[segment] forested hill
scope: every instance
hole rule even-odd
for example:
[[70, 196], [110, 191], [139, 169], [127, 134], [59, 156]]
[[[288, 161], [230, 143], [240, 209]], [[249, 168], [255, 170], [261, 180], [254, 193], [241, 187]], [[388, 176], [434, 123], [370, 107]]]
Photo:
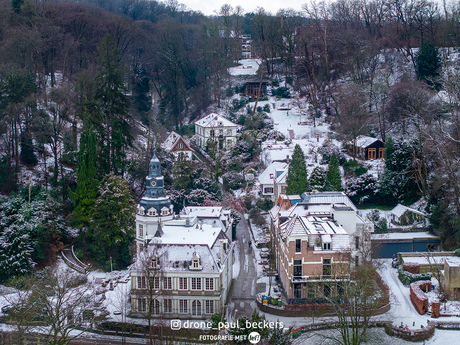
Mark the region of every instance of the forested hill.
[[[0, 281], [29, 270], [34, 264], [52, 261], [68, 234], [68, 225], [82, 230], [80, 240], [83, 246], [101, 266], [107, 265], [108, 257], [113, 257], [118, 267], [124, 267], [130, 260], [129, 246], [133, 229], [133, 199], [128, 190], [141, 194], [149, 155], [160, 144], [138, 136], [140, 131], [163, 134], [172, 129], [193, 134], [192, 120], [216, 110], [245, 126], [236, 147], [242, 152], [251, 151], [246, 160], [256, 159], [258, 143], [270, 134], [262, 116], [254, 116], [252, 121], [245, 121], [258, 107], [245, 111], [247, 102], [235, 94], [235, 87], [241, 92], [240, 82], [228, 74], [228, 67], [235, 66], [241, 57], [240, 34], [251, 34], [252, 55], [263, 60], [256, 77], [280, 87], [283, 95], [290, 92], [309, 117], [323, 116], [342, 143], [353, 141], [360, 135], [376, 136], [390, 143], [386, 165], [392, 169], [381, 189], [396, 202], [410, 203], [422, 196], [428, 202], [432, 223], [441, 233], [446, 247], [455, 248], [460, 237], [459, 137], [458, 108], [460, 96], [457, 47], [460, 39], [460, 4], [442, 6], [425, 0], [336, 1], [306, 4], [300, 14], [287, 9], [271, 15], [260, 8], [255, 13], [245, 13], [241, 7], [222, 6], [217, 16], [207, 17], [174, 1], [163, 2], [139, 0], [62, 1], [0, 0], [0, 192], [11, 197], [0, 197], [0, 262], [13, 259], [21, 263], [19, 268], [0, 277]], [[204, 168], [176, 167], [175, 176], [190, 172], [185, 180], [165, 176], [165, 184], [175, 185], [170, 195], [192, 196], [200, 201], [211, 196], [221, 198], [217, 179], [227, 166], [221, 162], [213, 162], [216, 171]], [[111, 237], [119, 244], [101, 253], [101, 229], [118, 232]], [[127, 214], [116, 218], [118, 225], [105, 221], [121, 209]], [[169, 160], [163, 159], [165, 173], [173, 170]], [[192, 181], [198, 192], [190, 193]], [[240, 172], [232, 174], [243, 180]]]

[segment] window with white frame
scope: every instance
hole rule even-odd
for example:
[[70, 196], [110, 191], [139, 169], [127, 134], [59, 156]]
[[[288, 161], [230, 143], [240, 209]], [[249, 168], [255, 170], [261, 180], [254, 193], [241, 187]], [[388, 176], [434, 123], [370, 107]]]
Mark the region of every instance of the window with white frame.
[[146, 289], [147, 287], [146, 281], [146, 277], [144, 276], [138, 276], [137, 279], [137, 285], [138, 289]]
[[152, 256], [151, 261], [151, 268], [157, 270], [155, 269], [160, 269], [160, 262], [158, 257]]
[[144, 298], [139, 298], [138, 301], [138, 311], [141, 312], [146, 312], [147, 310], [147, 300]]
[[161, 314], [160, 313], [160, 302], [156, 299], [155, 299], [152, 304], [152, 314], [157, 315]]
[[201, 264], [200, 263], [200, 256], [195, 252], [192, 257], [192, 263], [189, 267], [190, 270], [201, 270], [202, 268]]
[[179, 149], [183, 149], [183, 143], [179, 143], [178, 146]]
[[187, 278], [185, 277], [179, 277], [179, 289], [182, 290], [187, 290]]
[[172, 299], [165, 299], [163, 300], [164, 312], [167, 313], [172, 313]]
[[148, 211], [148, 215], [151, 216], [155, 216], [157, 215], [157, 211], [156, 209], [152, 207], [152, 209], [151, 207]]
[[172, 277], [164, 277], [164, 289], [167, 290], [172, 290]]
[[139, 246], [139, 252], [141, 252], [144, 248], [144, 244], [142, 243], [140, 243]]
[[143, 225], [141, 224], [139, 224], [139, 237], [142, 238], [143, 238]]
[[202, 314], [201, 309], [201, 301], [197, 300], [194, 300], [192, 303], [192, 315], [197, 316]]
[[208, 314], [214, 314], [214, 301], [212, 300], [206, 300], [205, 303], [205, 313]]
[[205, 278], [205, 290], [211, 291], [214, 290], [214, 278]]
[[182, 299], [180, 299], [179, 302], [179, 313], [180, 313], [184, 314], [188, 312], [188, 300]]
[[160, 278], [159, 276], [155, 276], [153, 280], [153, 288], [158, 290], [159, 288], [160, 290]]
[[201, 278], [193, 278], [194, 277], [190, 278], [193, 280], [191, 282], [192, 286], [192, 290], [201, 290]]

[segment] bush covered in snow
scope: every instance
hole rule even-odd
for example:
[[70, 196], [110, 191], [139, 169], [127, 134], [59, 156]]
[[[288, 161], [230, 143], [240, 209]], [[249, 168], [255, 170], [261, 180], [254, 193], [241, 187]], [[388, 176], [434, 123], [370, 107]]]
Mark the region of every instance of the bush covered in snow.
[[404, 270], [401, 265], [400, 267], [399, 265], [398, 272], [398, 276], [401, 282], [406, 286], [407, 286], [414, 282], [424, 280], [430, 280], [431, 278], [431, 274], [430, 272], [418, 274], [413, 274]]

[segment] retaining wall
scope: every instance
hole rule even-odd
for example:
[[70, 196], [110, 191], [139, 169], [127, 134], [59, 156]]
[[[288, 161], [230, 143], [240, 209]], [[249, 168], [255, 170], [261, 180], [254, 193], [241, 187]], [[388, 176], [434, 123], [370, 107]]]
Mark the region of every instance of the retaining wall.
[[431, 291], [431, 281], [423, 280], [425, 281], [418, 281], [410, 284], [410, 296], [412, 303], [419, 314], [424, 315], [428, 310], [428, 298], [424, 292]]

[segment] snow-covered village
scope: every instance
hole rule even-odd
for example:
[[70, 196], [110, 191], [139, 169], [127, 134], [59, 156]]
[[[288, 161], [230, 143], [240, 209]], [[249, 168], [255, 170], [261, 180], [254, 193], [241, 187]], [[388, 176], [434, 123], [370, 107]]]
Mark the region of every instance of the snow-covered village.
[[298, 9], [281, 9], [277, 12], [216, 3], [212, 16], [174, 1], [0, 1], [0, 345], [39, 344], [294, 344], [455, 344], [460, 334], [460, 142], [459, 2], [347, 0], [300, 4]]

